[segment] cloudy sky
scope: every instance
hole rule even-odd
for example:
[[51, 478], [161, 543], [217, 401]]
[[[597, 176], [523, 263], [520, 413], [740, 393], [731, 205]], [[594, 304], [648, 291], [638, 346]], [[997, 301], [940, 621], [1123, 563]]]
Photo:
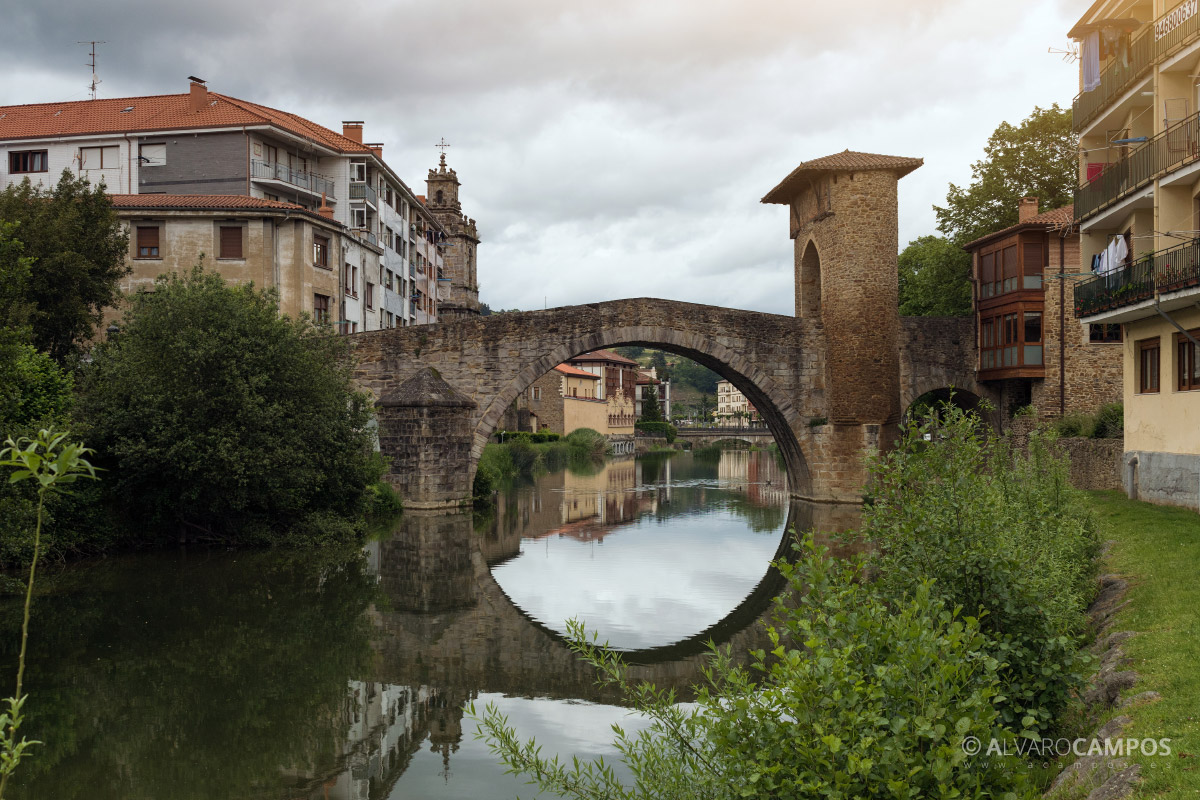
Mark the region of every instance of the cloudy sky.
[[183, 92], [188, 74], [204, 77], [213, 90], [298, 113], [339, 131], [342, 119], [365, 119], [365, 139], [384, 142], [387, 162], [421, 194], [441, 136], [451, 143], [447, 160], [460, 174], [464, 211], [478, 220], [484, 244], [478, 260], [482, 299], [495, 308], [534, 308], [634, 296], [653, 296], [792, 314], [792, 257], [784, 208], [759, 204], [760, 198], [801, 161], [846, 149], [924, 157], [926, 166], [901, 181], [900, 242], [935, 231], [931, 204], [943, 202], [948, 182], [965, 183], [987, 137], [999, 122], [1023, 120], [1036, 105], [1069, 104], [1077, 86], [1077, 69], [1046, 50], [1067, 45], [1065, 33], [1086, 8], [1085, 0], [861, 0], [849, 4], [800, 0], [635, 0], [422, 0], [353, 4], [299, 0], [283, 5], [214, 0], [192, 3], [42, 0], [7, 8], [0, 32], [1, 104], [86, 99], [90, 75], [83, 40], [97, 39], [101, 97]]

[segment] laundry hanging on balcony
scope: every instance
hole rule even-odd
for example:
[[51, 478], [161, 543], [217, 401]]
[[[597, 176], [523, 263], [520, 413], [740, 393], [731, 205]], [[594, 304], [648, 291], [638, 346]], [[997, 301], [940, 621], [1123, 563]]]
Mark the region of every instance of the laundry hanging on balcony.
[[1089, 92], [1099, 87], [1101, 81], [1100, 74], [1100, 38], [1099, 31], [1092, 31], [1083, 40], [1081, 58], [1082, 62], [1083, 92]]

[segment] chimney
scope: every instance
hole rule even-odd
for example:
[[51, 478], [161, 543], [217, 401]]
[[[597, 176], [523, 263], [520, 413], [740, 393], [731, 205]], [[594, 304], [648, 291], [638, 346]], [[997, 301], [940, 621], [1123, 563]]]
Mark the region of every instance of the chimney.
[[343, 136], [356, 142], [362, 145], [363, 139], [363, 121], [343, 121]]
[[1022, 223], [1039, 214], [1039, 201], [1037, 197], [1032, 197], [1028, 196], [1020, 199], [1018, 206], [1018, 222]]
[[364, 145], [369, 148], [378, 159], [382, 160], [383, 143], [368, 143]]
[[321, 216], [329, 219], [333, 219], [333, 209], [329, 206], [328, 206], [325, 192], [322, 192], [321, 203], [316, 212]]
[[198, 112], [203, 111], [209, 104], [208, 91], [204, 81], [191, 77], [190, 88], [189, 108], [193, 112]]

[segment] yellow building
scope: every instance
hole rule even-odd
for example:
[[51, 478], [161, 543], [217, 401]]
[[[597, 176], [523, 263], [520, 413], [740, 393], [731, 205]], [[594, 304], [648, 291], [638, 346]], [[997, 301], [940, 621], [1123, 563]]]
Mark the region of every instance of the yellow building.
[[1081, 49], [1080, 93], [1073, 104], [1073, 124], [1080, 137], [1080, 184], [1075, 194], [1074, 214], [1079, 224], [1082, 269], [1095, 273], [1075, 286], [1075, 314], [1083, 323], [1122, 325], [1125, 426], [1123, 480], [1130, 497], [1195, 508], [1200, 504], [1200, 300], [1200, 86], [1200, 1], [1190, 0], [1173, 5], [1162, 1], [1097, 0], [1069, 32]]

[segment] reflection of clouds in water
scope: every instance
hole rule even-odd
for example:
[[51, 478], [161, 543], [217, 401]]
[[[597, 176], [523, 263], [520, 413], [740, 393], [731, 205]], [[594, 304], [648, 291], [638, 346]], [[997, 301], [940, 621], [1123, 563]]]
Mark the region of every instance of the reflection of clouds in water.
[[521, 555], [493, 569], [493, 576], [508, 596], [523, 611], [554, 630], [565, 633], [565, 620], [576, 616], [616, 648], [641, 649], [675, 643], [708, 628], [727, 616], [761, 581], [778, 546], [780, 531], [767, 535], [749, 530], [744, 519], [724, 509], [714, 513], [663, 518], [643, 517], [633, 524], [610, 532], [601, 543], [556, 536], [523, 541]]

